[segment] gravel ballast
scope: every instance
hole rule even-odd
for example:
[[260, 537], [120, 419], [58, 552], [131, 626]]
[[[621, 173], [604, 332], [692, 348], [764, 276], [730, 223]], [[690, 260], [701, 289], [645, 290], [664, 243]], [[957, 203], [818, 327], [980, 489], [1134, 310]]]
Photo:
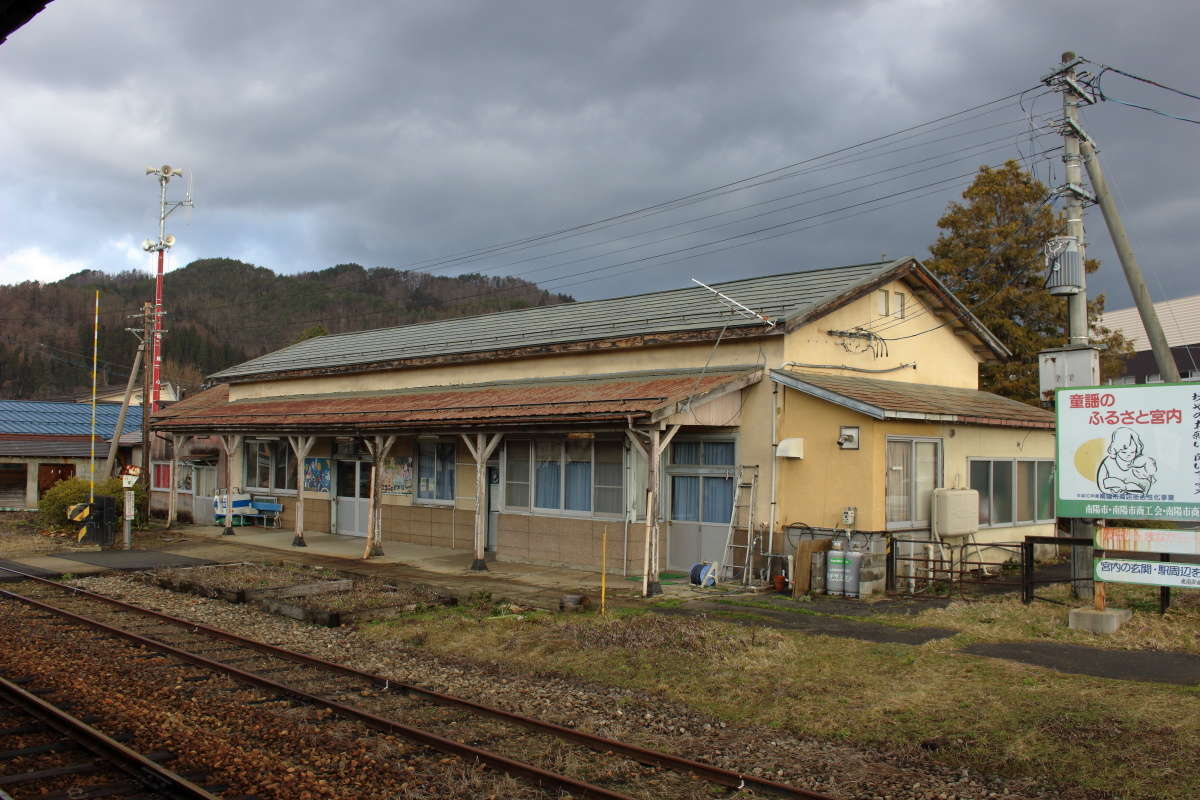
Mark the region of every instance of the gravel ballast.
[[243, 606], [162, 590], [125, 575], [78, 579], [75, 583], [89, 590], [385, 676], [606, 736], [679, 754], [843, 798], [870, 800], [1037, 800], [1065, 795], [1022, 782], [982, 776], [939, 764], [917, 753], [885, 753], [829, 742], [795, 738], [779, 730], [730, 725], [651, 695], [550, 675], [536, 675], [498, 665], [437, 656], [395, 640], [379, 643], [348, 628], [327, 629], [283, 619]]

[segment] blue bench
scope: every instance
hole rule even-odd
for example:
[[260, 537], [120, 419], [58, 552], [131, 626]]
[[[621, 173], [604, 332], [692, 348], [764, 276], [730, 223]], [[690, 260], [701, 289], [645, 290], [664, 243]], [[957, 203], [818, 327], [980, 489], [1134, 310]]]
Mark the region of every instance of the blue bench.
[[261, 524], [265, 527], [279, 527], [279, 520], [283, 507], [274, 497], [266, 497], [252, 496], [250, 506], [239, 511], [235, 511], [235, 514], [250, 522], [250, 524]]

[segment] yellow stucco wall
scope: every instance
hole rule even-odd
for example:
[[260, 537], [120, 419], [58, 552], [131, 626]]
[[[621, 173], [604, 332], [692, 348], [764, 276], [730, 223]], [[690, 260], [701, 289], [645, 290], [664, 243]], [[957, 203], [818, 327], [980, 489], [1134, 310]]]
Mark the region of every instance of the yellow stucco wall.
[[[979, 358], [967, 339], [955, 333], [951, 324], [937, 327], [943, 320], [928, 309], [902, 281], [894, 281], [886, 286], [891, 298], [897, 293], [905, 295], [905, 318], [882, 318], [877, 311], [874, 291], [787, 335], [784, 350], [785, 361], [813, 364], [841, 365], [874, 370], [915, 362], [916, 367], [873, 375], [882, 379], [977, 389]], [[886, 342], [887, 356], [876, 358], [870, 349], [855, 352], [867, 344], [864, 340], [828, 336], [828, 330], [853, 330], [860, 325], [877, 332], [880, 336], [898, 340]], [[847, 374], [844, 370], [811, 369], [813, 371]], [[921, 334], [910, 339], [898, 339], [912, 334]]]
[[[856, 529], [881, 530], [886, 528], [884, 501], [886, 445], [889, 436], [935, 438], [942, 443], [942, 473], [938, 485], [950, 488], [967, 488], [969, 483], [968, 458], [1054, 459], [1053, 431], [971, 425], [956, 425], [910, 421], [880, 421], [787, 388], [784, 398], [780, 438], [796, 436], [805, 438], [804, 459], [780, 459], [780, 524], [802, 523], [828, 528], [840, 523], [841, 510], [847, 506], [857, 507]], [[976, 538], [980, 541], [1016, 541], [1027, 535], [1052, 535], [1053, 523], [1029, 525], [1013, 525], [982, 529]], [[845, 424], [860, 427], [860, 450], [841, 450], [836, 443], [839, 428]]]

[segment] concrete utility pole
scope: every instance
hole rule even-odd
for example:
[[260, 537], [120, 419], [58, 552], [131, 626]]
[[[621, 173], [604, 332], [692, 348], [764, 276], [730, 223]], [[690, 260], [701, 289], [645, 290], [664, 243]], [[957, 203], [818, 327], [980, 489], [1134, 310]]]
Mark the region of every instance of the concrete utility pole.
[[[1077, 81], [1076, 67], [1080, 62], [1074, 52], [1062, 53], [1061, 66], [1046, 79], [1049, 84], [1058, 84], [1062, 94], [1064, 117], [1064, 160], [1067, 184], [1060, 189], [1067, 198], [1068, 235], [1077, 238], [1081, 263], [1085, 261], [1083, 217], [1083, 201], [1087, 200], [1100, 206], [1153, 352], [1160, 375], [1167, 382], [1179, 382], [1179, 373], [1163, 332], [1140, 267], [1135, 257], [1114, 200], [1103, 173], [1094, 143], [1080, 125], [1078, 107], [1095, 102]], [[1086, 280], [1082, 270], [1080, 275], [1081, 291], [1068, 298], [1069, 345], [1086, 345], [1088, 340]], [[1089, 194], [1082, 186], [1081, 166], [1086, 167], [1093, 194]]]
[[[1063, 72], [1065, 87], [1062, 92], [1063, 111], [1066, 122], [1064, 129], [1064, 152], [1063, 156], [1066, 184], [1063, 188], [1067, 201], [1067, 235], [1075, 238], [1078, 244], [1081, 265], [1086, 263], [1084, 216], [1084, 198], [1090, 199], [1082, 186], [1081, 140], [1078, 116], [1078, 106], [1081, 101], [1069, 88], [1076, 78], [1075, 53], [1069, 51], [1062, 54], [1062, 63], [1067, 66]], [[1068, 346], [1089, 345], [1089, 330], [1087, 309], [1086, 270], [1081, 268], [1079, 276], [1080, 291], [1068, 297]]]
[[122, 404], [113, 434], [109, 449], [103, 474], [105, 480], [111, 478], [120, 440], [124, 431], [124, 424], [131, 398], [133, 389], [137, 382], [144, 351], [145, 343], [140, 341], [135, 356], [134, 363], [128, 378]]
[[[151, 515], [153, 480], [150, 469], [150, 439], [149, 424], [150, 416], [149, 391], [150, 359], [143, 359], [142, 394], [142, 437], [143, 441], [142, 456], [142, 470], [147, 488], [147, 502], [146, 517], [148, 526]], [[152, 321], [152, 305], [144, 302], [142, 309], [143, 330], [142, 335], [143, 348], [151, 341]]]

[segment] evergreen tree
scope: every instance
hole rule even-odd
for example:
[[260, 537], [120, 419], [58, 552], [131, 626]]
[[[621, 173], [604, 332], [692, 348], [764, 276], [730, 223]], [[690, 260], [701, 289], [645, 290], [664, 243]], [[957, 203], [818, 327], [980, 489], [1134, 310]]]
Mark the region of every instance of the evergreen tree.
[[[974, 182], [963, 193], [963, 202], [952, 202], [937, 224], [942, 231], [930, 251], [928, 266], [1014, 354], [1006, 361], [981, 366], [980, 388], [1035, 405], [1039, 400], [1038, 351], [1066, 344], [1066, 301], [1045, 291], [1044, 244], [1065, 231], [1065, 219], [1045, 202], [1050, 190], [1011, 160], [998, 168], [982, 167]], [[1097, 326], [1105, 303], [1101, 294], [1087, 304], [1092, 340], [1101, 350], [1102, 379], [1119, 374], [1131, 347], [1121, 334]], [[1088, 259], [1085, 266], [1088, 274], [1099, 268], [1099, 261]]]

